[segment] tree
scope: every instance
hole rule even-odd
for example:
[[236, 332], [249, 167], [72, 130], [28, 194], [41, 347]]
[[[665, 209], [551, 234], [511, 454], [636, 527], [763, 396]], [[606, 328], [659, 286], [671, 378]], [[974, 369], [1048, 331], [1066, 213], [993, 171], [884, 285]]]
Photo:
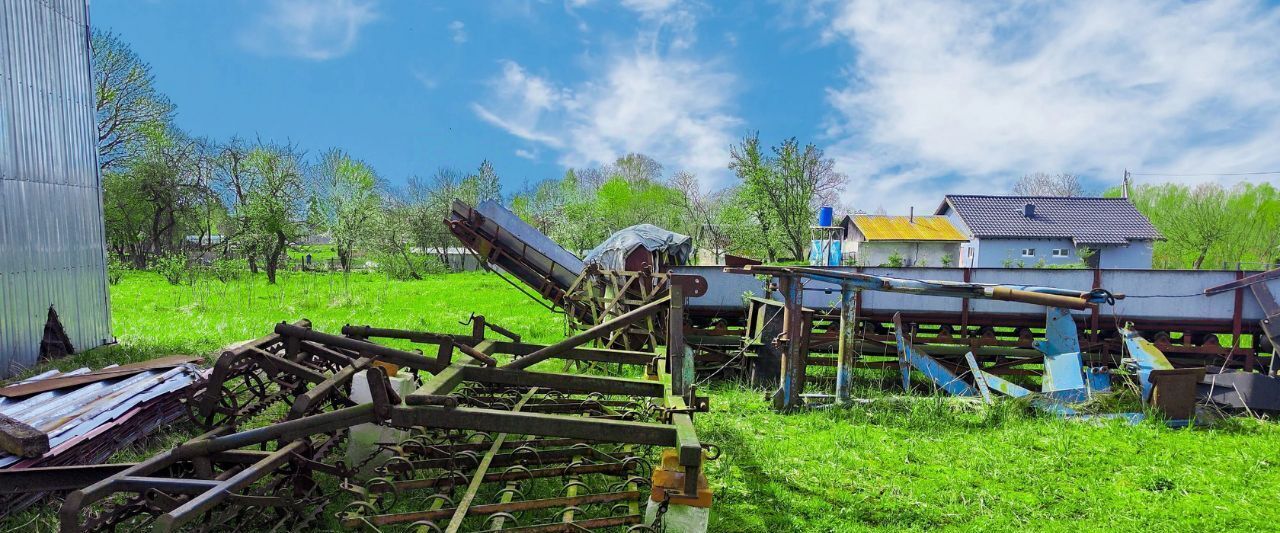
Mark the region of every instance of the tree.
[[118, 255], [130, 257], [137, 268], [144, 268], [152, 257], [176, 250], [183, 244], [187, 229], [199, 228], [202, 233], [201, 215], [208, 202], [215, 201], [209, 193], [206, 164], [202, 156], [202, 141], [192, 138], [173, 128], [152, 124], [144, 130], [145, 135], [138, 142], [135, 155], [127, 160], [127, 166], [110, 170], [104, 174], [104, 222], [109, 244]]
[[501, 201], [502, 197], [500, 181], [491, 163], [487, 159], [482, 161], [476, 172], [467, 176], [459, 183], [458, 198], [474, 206], [486, 200], [496, 200]]
[[[412, 198], [412, 194], [406, 194], [398, 191], [390, 190], [381, 197], [382, 205], [371, 237], [373, 248], [379, 253], [380, 261], [390, 261], [403, 262], [403, 270], [388, 267], [388, 271], [399, 271], [404, 273], [403, 277], [411, 279], [422, 279], [410, 254], [410, 248], [419, 236], [414, 235], [420, 228], [423, 205], [412, 201], [404, 201], [405, 196]], [[443, 227], [443, 219], [438, 219], [434, 225]]]
[[672, 180], [673, 187], [680, 192], [684, 215], [692, 225], [695, 242], [709, 247], [716, 258], [720, 258], [730, 244], [728, 232], [720, 225], [722, 203], [720, 194], [704, 192], [695, 174], [683, 171], [676, 173]]
[[1018, 196], [1043, 196], [1074, 197], [1084, 195], [1082, 186], [1076, 175], [1069, 173], [1052, 174], [1041, 172], [1023, 175], [1014, 186], [1011, 193]]
[[775, 241], [776, 214], [769, 204], [770, 199], [767, 190], [773, 186], [771, 170], [761, 147], [757, 131], [743, 138], [741, 146], [731, 146], [729, 168], [734, 171], [741, 184], [733, 196], [736, 204], [742, 207], [741, 212], [731, 212], [726, 214], [736, 216], [730, 227], [741, 228], [748, 224], [755, 227], [746, 231], [752, 233], [759, 232], [759, 248], [763, 249], [766, 261], [772, 262], [777, 260]]
[[252, 173], [252, 187], [246, 191], [246, 204], [237, 214], [244, 237], [243, 243], [248, 253], [262, 256], [269, 284], [274, 284], [279, 266], [289, 242], [298, 237], [301, 229], [300, 218], [302, 200], [304, 196], [303, 169], [300, 155], [293, 146], [268, 145], [260, 143], [249, 154], [245, 162], [247, 171]]
[[102, 170], [117, 170], [123, 167], [127, 158], [146, 141], [147, 131], [171, 122], [175, 106], [156, 89], [150, 65], [142, 61], [125, 42], [112, 33], [94, 29], [91, 35], [91, 53], [95, 90], [95, 109], [97, 122], [99, 163]]
[[[819, 205], [833, 202], [842, 190], [848, 178], [834, 169], [834, 160], [825, 157], [824, 151], [810, 143], [802, 147], [794, 137], [772, 148], [773, 156], [768, 158], [763, 155], [757, 132], [744, 138], [741, 145], [732, 147], [730, 168], [734, 170], [741, 183], [740, 197], [750, 205], [750, 210], [766, 235], [775, 230], [782, 245], [788, 247], [793, 259], [801, 260], [810, 241], [809, 230]], [[767, 259], [776, 260], [772, 236], [766, 242]]]
[[630, 153], [617, 159], [613, 165], [608, 170], [613, 177], [618, 177], [630, 183], [651, 182], [659, 180], [662, 174], [663, 166], [654, 159], [646, 155], [637, 153]]
[[377, 193], [378, 178], [371, 167], [362, 161], [354, 159], [338, 148], [333, 148], [323, 154], [312, 175], [312, 190], [308, 212], [308, 219], [312, 226], [329, 234], [343, 272], [349, 272], [354, 249], [368, 239], [372, 224], [380, 207], [380, 199]]

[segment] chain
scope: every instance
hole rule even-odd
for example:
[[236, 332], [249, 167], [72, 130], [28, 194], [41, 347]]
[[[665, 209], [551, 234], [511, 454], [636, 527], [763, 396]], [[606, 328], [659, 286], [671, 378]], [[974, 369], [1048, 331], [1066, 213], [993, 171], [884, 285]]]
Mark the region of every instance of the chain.
[[664, 497], [662, 501], [659, 505], [653, 521], [650, 525], [651, 528], [657, 531], [664, 531], [665, 527], [664, 522], [664, 516], [669, 509], [670, 495], [671, 494], [664, 492]]

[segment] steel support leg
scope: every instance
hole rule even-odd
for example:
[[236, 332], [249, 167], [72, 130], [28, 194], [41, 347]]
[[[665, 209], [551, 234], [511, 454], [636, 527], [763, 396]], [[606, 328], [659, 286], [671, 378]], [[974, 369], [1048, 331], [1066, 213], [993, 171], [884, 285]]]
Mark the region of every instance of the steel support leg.
[[845, 403], [850, 400], [852, 391], [852, 373], [856, 355], [854, 347], [857, 329], [856, 304], [855, 300], [856, 290], [845, 284], [841, 291], [841, 313], [839, 347], [839, 356], [835, 389], [837, 403]]

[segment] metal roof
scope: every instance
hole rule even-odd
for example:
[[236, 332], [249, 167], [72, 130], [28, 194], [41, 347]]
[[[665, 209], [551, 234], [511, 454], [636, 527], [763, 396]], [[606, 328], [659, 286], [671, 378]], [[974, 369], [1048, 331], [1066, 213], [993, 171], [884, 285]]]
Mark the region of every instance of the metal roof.
[[[1156, 240], [1164, 238], [1143, 214], [1126, 198], [957, 195], [947, 195], [935, 214], [943, 215], [953, 208], [974, 237], [1047, 238], [1070, 238], [1082, 244], [1124, 244], [1131, 240]], [[1024, 207], [1028, 204], [1034, 205], [1034, 216], [1024, 216]]]
[[848, 216], [867, 241], [927, 241], [960, 242], [970, 240], [944, 216], [896, 216], [857, 214]]

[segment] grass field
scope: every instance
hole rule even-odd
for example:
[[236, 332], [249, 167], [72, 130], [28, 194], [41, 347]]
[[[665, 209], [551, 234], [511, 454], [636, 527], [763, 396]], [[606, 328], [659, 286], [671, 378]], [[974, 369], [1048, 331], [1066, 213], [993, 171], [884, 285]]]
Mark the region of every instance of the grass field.
[[[1269, 511], [1280, 491], [1280, 427], [1269, 421], [1232, 418], [1212, 428], [1169, 429], [1153, 422], [1138, 424], [1069, 422], [1032, 415], [1024, 405], [1011, 402], [987, 408], [946, 398], [921, 396], [903, 399], [862, 384], [873, 403], [852, 408], [779, 414], [768, 409], [763, 392], [732, 382], [710, 383], [712, 412], [696, 417], [701, 438], [725, 450], [707, 472], [717, 498], [712, 513], [712, 531], [1013, 530], [1042, 531], [1084, 530], [1165, 531], [1272, 530], [1278, 526]], [[460, 332], [469, 330], [458, 323], [474, 311], [539, 343], [564, 337], [562, 321], [495, 276], [479, 273], [443, 275], [412, 282], [390, 281], [376, 274], [284, 274], [280, 286], [267, 286], [262, 279], [174, 287], [152, 273], [131, 272], [112, 291], [114, 330], [121, 343], [52, 363], [58, 368], [95, 367], [176, 353], [211, 354], [226, 343], [267, 333], [274, 322], [307, 317], [321, 330], [335, 331], [346, 323]], [[0, 530], [43, 531], [56, 527], [56, 505], [0, 522]], [[190, 436], [192, 428], [179, 426], [153, 438], [145, 449], [122, 452], [116, 460], [134, 460]]]

